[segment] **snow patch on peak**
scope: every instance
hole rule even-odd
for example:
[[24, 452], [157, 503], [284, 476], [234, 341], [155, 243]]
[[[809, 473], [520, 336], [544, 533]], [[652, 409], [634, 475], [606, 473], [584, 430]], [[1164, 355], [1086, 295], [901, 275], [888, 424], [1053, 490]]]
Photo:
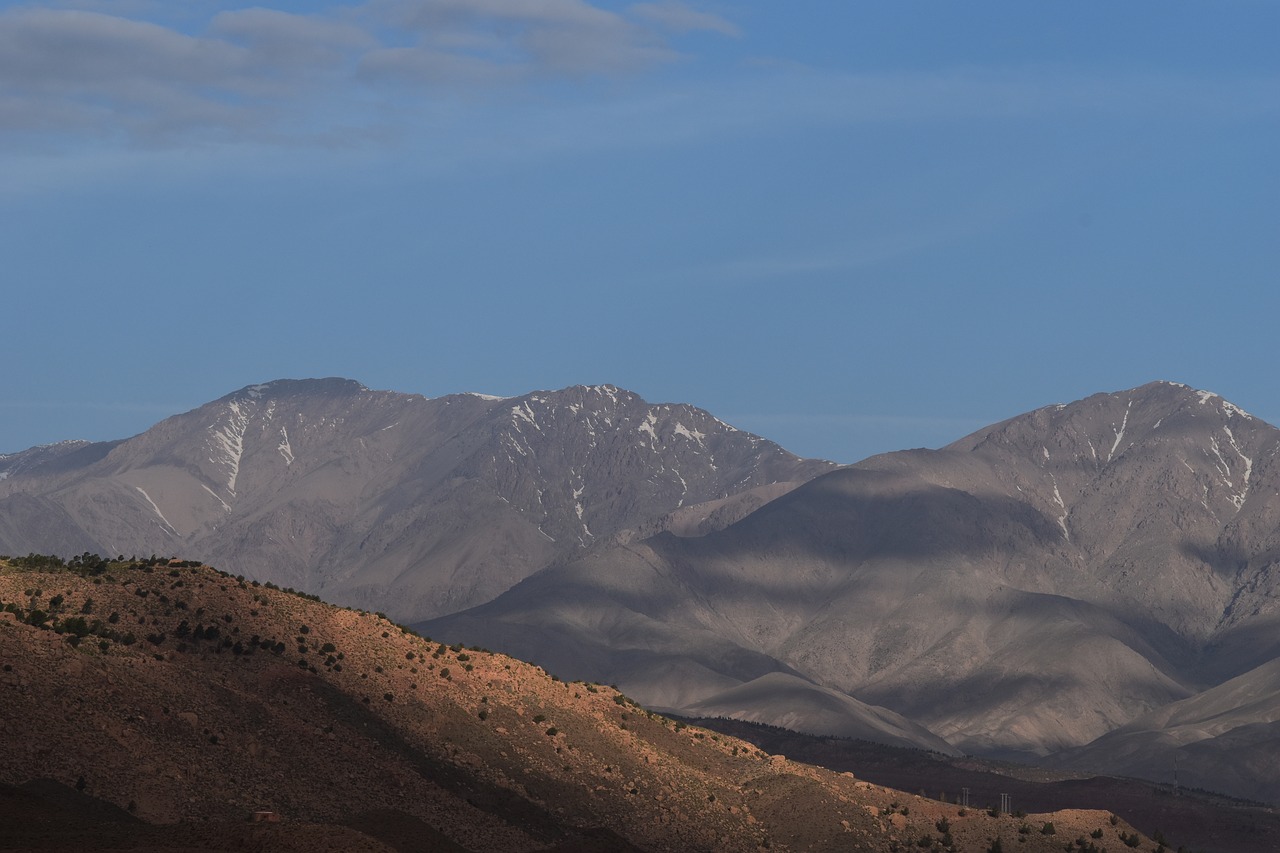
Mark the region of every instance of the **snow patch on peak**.
[[513, 422], [521, 420], [525, 421], [541, 432], [541, 428], [536, 419], [533, 411], [527, 401], [520, 405], [512, 407], [511, 412], [512, 412]]
[[163, 514], [158, 506], [146, 491], [140, 487], [136, 486], [134, 487], [144, 498], [151, 507], [154, 512], [163, 524], [164, 529], [172, 535], [177, 535], [177, 531]]
[[461, 392], [463, 396], [471, 396], [486, 401], [494, 402], [509, 399], [509, 397], [505, 397], [475, 392]]
[[674, 434], [694, 441], [700, 445], [704, 444], [705, 434], [695, 429], [691, 430], [687, 428], [681, 423], [677, 422], [673, 432]]
[[1108, 454], [1107, 461], [1110, 462], [1124, 437], [1127, 426], [1127, 419], [1132, 406], [1132, 399], [1128, 404], [1121, 424], [1115, 435], [1115, 440]]
[[1252, 415], [1241, 408], [1223, 398], [1218, 394], [1208, 391], [1195, 391], [1201, 405], [1207, 404], [1212, 400], [1217, 400], [1224, 414], [1230, 417], [1232, 416], [1253, 419]]
[[587, 390], [604, 397], [608, 397], [614, 405], [618, 405], [620, 392], [626, 395], [622, 390], [615, 386], [610, 384], [585, 386]]
[[294, 455], [290, 443], [286, 428], [282, 425], [280, 429], [281, 440], [277, 448], [281, 455], [285, 460], [287, 466], [291, 465], [294, 460]]
[[215, 451], [221, 451], [220, 458], [214, 458], [209, 461], [224, 467], [227, 471], [227, 490], [233, 497], [236, 493], [236, 486], [244, 450], [244, 436], [248, 426], [250, 409], [241, 406], [240, 402], [233, 400], [227, 404], [227, 413], [226, 422], [220, 425], [215, 422], [209, 428]]
[[1253, 419], [1252, 415], [1239, 407], [1224, 399], [1220, 402], [1224, 411], [1229, 416], [1234, 416]]
[[657, 438], [655, 427], [656, 425], [656, 416], [652, 411], [646, 414], [645, 422], [638, 427], [637, 432], [648, 433], [651, 443], [655, 442]]
[[1066, 541], [1070, 542], [1070, 537], [1069, 530], [1067, 525], [1068, 511], [1062, 498], [1060, 492], [1055, 476], [1051, 475], [1055, 502], [1062, 511], [1057, 520]]
[[[733, 433], [741, 433], [743, 431], [711, 415], [711, 419], [717, 424]], [[752, 441], [760, 441], [759, 437], [752, 435]]]
[[[1241, 508], [1249, 493], [1253, 466], [1253, 459], [1246, 455], [1229, 427], [1224, 425], [1223, 430], [1231, 447], [1241, 459], [1244, 465], [1242, 477], [1242, 486], [1238, 494], [1232, 496], [1231, 500], [1237, 509]], [[1214, 445], [1216, 452], [1216, 441]]]
[[201, 486], [205, 491], [221, 504], [224, 511], [231, 512], [231, 508], [225, 501], [206, 485], [202, 483]]

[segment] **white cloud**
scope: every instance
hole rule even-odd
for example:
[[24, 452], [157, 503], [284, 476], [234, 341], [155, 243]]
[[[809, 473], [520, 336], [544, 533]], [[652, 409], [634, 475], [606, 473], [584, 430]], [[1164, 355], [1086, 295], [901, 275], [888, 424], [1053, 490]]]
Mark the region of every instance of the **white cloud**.
[[231, 41], [246, 45], [262, 64], [289, 67], [321, 66], [339, 64], [354, 51], [376, 47], [377, 42], [373, 35], [351, 22], [332, 20], [262, 8], [253, 8], [219, 13], [210, 22], [209, 32]]
[[441, 51], [456, 52], [476, 61], [487, 62], [515, 76], [616, 73], [637, 70], [675, 57], [657, 30], [579, 0], [372, 0], [368, 8], [373, 15], [417, 36], [417, 48], [428, 55], [419, 61], [406, 54], [398, 58], [402, 68], [420, 64], [427, 70], [427, 79], [434, 79]]
[[[680, 57], [670, 39], [695, 30], [729, 37], [739, 33], [732, 22], [678, 0], [657, 0], [607, 8], [582, 0], [368, 0], [306, 14], [261, 7], [213, 13], [222, 3], [156, 5], [152, 0], [60, 0], [60, 5], [92, 6], [99, 11], [32, 6], [0, 10], [0, 149], [60, 150], [106, 140], [125, 145], [174, 145], [215, 140], [239, 143], [326, 145], [410, 135], [450, 93], [481, 88], [507, 88], [538, 81], [636, 73]], [[1110, 116], [1120, 120], [1156, 116], [1250, 117], [1280, 111], [1280, 81], [1269, 77], [1217, 79], [1191, 75], [1093, 74], [1035, 68], [848, 74], [774, 66], [724, 82], [686, 83], [628, 103], [586, 104], [558, 98], [552, 117], [543, 103], [529, 133], [537, 134], [558, 116], [608, 120], [580, 122], [569, 133], [554, 127], [545, 136], [567, 148], [660, 145], [758, 127], [1015, 117]]]
[[581, 0], [378, 0], [307, 15], [260, 7], [200, 15], [190, 6], [157, 6], [149, 0], [61, 0], [59, 6], [12, 8], [0, 12], [0, 146], [60, 136], [54, 143], [76, 144], [101, 138], [151, 145], [214, 138], [242, 141], [327, 139], [339, 124], [348, 138], [372, 115], [389, 115], [404, 91], [383, 89], [388, 80], [412, 83], [425, 97], [459, 87], [500, 86], [538, 78], [635, 72], [678, 56], [666, 41], [671, 24], [628, 17]]
[[0, 78], [10, 85], [53, 91], [65, 87], [81, 87], [103, 90], [122, 84], [170, 82], [208, 84], [246, 70], [248, 54], [242, 49], [222, 41], [192, 37], [154, 24], [93, 12], [23, 9], [0, 14]]
[[666, 29], [679, 34], [700, 31], [714, 32], [731, 37], [737, 37], [742, 34], [740, 29], [733, 23], [720, 16], [691, 8], [686, 4], [677, 0], [664, 0], [664, 2], [649, 2], [633, 4], [628, 11], [634, 16], [652, 21]]
[[428, 85], [437, 84], [453, 86], [468, 85], [490, 85], [519, 79], [523, 72], [519, 67], [495, 62], [461, 53], [419, 46], [380, 48], [367, 53], [360, 59], [359, 72], [363, 79], [374, 82], [385, 79]]
[[579, 0], [381, 0], [373, 5], [390, 12], [410, 26], [437, 25], [443, 22], [462, 20], [513, 21], [561, 26], [592, 27], [609, 26], [618, 16]]
[[0, 81], [9, 92], [0, 114], [0, 132], [61, 132], [74, 134], [111, 135], [122, 131], [132, 137], [150, 137], [193, 128], [239, 128], [248, 123], [251, 111], [237, 102], [262, 83], [254, 77], [249, 51], [218, 39], [193, 37], [161, 26], [93, 12], [26, 9], [0, 14]]

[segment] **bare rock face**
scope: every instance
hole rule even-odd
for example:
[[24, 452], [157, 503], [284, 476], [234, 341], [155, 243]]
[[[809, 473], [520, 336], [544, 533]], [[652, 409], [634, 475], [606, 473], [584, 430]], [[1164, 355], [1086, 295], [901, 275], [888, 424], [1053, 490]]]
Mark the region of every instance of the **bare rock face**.
[[776, 445], [726, 425], [691, 405], [654, 405], [613, 386], [578, 387], [505, 399], [465, 393], [434, 399], [366, 388], [347, 379], [276, 381], [247, 388], [163, 422], [134, 439], [110, 444], [66, 443], [0, 458], [0, 553], [188, 554], [241, 574], [409, 620], [443, 614], [483, 603], [541, 567], [642, 529], [658, 529], [670, 513], [780, 483], [798, 483], [835, 467], [832, 463], [799, 459]]
[[[615, 681], [641, 699], [691, 711], [712, 696], [776, 670], [900, 713], [968, 752], [1031, 758], [1081, 746], [1167, 704], [1190, 697], [1280, 656], [1280, 431], [1211, 393], [1163, 382], [1036, 411], [996, 424], [941, 449], [884, 454], [817, 478], [720, 531], [693, 540], [664, 535], [548, 569], [486, 605], [424, 626], [439, 635], [523, 650], [534, 659], [562, 663], [572, 675]], [[773, 702], [766, 696], [759, 708], [742, 706], [737, 717], [760, 720]]]

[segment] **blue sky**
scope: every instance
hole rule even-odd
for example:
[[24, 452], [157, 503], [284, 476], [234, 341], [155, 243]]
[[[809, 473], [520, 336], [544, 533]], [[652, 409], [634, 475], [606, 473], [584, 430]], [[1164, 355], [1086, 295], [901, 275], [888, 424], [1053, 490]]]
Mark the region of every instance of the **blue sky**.
[[504, 395], [581, 383], [617, 383], [653, 401], [691, 402], [801, 453], [850, 462], [879, 451], [943, 444], [981, 426], [1041, 405], [1168, 378], [1215, 391], [1274, 424], [1280, 417], [1274, 355], [1280, 261], [1280, 5], [1268, 0], [1109, 3], [776, 1], [399, 0], [248, 7], [208, 0], [0, 3], [0, 245], [5, 365], [0, 375], [0, 453], [68, 438], [118, 439], [242, 386], [275, 378], [342, 375], [378, 387], [433, 396], [470, 390]]

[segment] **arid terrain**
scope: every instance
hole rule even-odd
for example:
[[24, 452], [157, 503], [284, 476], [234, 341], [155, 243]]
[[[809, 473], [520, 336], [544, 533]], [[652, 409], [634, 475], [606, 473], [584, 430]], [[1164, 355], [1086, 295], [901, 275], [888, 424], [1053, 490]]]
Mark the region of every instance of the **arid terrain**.
[[[121, 563], [88, 558], [63, 569], [33, 558], [0, 564], [0, 709], [2, 849], [85, 850], [627, 850], [987, 850], [997, 838], [1006, 850], [1052, 851], [1074, 842], [1082, 849], [1122, 849], [1122, 835], [1144, 851], [1158, 847], [1105, 809], [999, 816], [883, 787], [851, 771], [835, 772], [769, 754], [746, 741], [651, 714], [608, 686], [565, 682], [507, 656], [431, 642], [371, 613], [342, 609], [185, 562]], [[278, 823], [249, 823], [252, 812], [266, 810], [281, 818]]]
[[837, 771], [855, 770], [859, 777], [879, 785], [928, 795], [944, 801], [960, 802], [967, 788], [972, 806], [999, 805], [1002, 793], [1010, 797], [1010, 808], [1032, 812], [1105, 808], [1116, 813], [1148, 835], [1166, 837], [1180, 847], [1200, 853], [1273, 853], [1280, 848], [1280, 815], [1274, 807], [1191, 789], [1149, 783], [1139, 779], [1062, 772], [1028, 765], [988, 760], [969, 756], [959, 758], [915, 749], [904, 749], [866, 741], [805, 735], [783, 729], [727, 719], [706, 719], [688, 721], [750, 742], [767, 751], [783, 753], [795, 759]]

